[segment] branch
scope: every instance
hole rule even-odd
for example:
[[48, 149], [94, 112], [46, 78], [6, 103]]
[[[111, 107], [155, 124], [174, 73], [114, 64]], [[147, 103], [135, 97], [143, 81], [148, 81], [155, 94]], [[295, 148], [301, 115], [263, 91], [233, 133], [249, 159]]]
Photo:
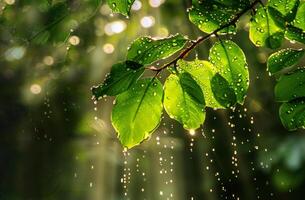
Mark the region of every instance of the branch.
[[214, 35], [217, 35], [218, 32], [233, 25], [246, 13], [250, 10], [254, 9], [254, 8], [258, 3], [262, 3], [262, 1], [260, 0], [256, 0], [239, 13], [229, 22], [228, 23], [221, 26], [217, 29], [215, 30], [211, 33], [205, 36], [200, 36], [202, 37], [197, 38], [197, 40], [191, 40], [191, 45], [185, 49], [180, 53], [180, 55], [170, 62], [159, 68], [152, 66], [146, 69], [159, 72], [157, 74], [168, 67], [172, 65], [174, 65], [181, 59], [185, 58], [188, 54], [191, 51], [204, 41], [208, 39]]

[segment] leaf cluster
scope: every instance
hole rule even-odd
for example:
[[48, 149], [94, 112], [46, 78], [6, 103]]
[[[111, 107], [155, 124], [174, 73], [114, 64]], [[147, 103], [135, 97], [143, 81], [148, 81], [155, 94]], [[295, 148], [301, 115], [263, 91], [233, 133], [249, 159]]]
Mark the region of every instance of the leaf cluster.
[[[249, 38], [255, 46], [276, 49], [280, 47], [285, 39], [295, 42], [305, 43], [305, 2], [298, 0], [285, 1], [279, 0], [270, 0], [265, 4], [259, 0], [250, 1], [246, 0], [211, 0], [207, 1], [193, 0], [189, 13], [189, 18], [191, 22], [207, 35], [200, 37], [196, 40], [191, 40], [179, 34], [162, 39], [156, 39], [148, 37], [142, 37], [135, 40], [128, 49], [126, 60], [114, 65], [103, 83], [91, 89], [96, 100], [106, 96], [116, 96], [112, 114], [112, 123], [123, 146], [130, 148], [137, 145], [150, 136], [159, 125], [164, 107], [168, 115], [182, 124], [185, 129], [194, 130], [198, 128], [204, 123], [206, 107], [217, 109], [231, 108], [239, 104], [243, 104], [249, 85], [249, 75], [248, 66], [244, 52], [237, 44], [230, 40], [222, 40], [220, 35], [236, 33], [236, 25], [241, 17], [249, 12], [253, 15], [249, 23]], [[305, 126], [305, 69], [292, 67], [303, 57], [305, 49], [295, 49], [291, 48], [277, 51], [269, 57], [267, 65], [269, 73], [279, 78], [275, 90], [276, 101], [283, 103], [280, 109], [280, 116], [284, 126], [291, 131]], [[184, 60], [190, 51], [200, 44], [214, 35], [219, 39], [211, 47], [208, 60], [198, 60], [188, 61]], [[107, 0], [113, 11], [128, 16], [134, 0]], [[158, 75], [166, 70], [170, 73], [163, 85], [158, 79]], [[159, 62], [172, 59], [173, 60], [160, 67]], [[146, 70], [154, 72], [153, 76], [144, 76]]]

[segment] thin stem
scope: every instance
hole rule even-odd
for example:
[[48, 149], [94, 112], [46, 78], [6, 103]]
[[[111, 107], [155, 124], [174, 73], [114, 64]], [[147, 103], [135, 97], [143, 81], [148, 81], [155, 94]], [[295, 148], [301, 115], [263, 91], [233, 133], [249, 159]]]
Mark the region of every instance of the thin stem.
[[46, 27], [42, 29], [36, 33], [31, 37], [28, 40], [28, 42], [30, 42], [36, 38], [41, 34], [46, 31], [51, 29], [55, 26], [61, 22], [68, 16], [69, 16], [70, 13], [68, 13], [66, 14], [60, 18], [46, 26]]
[[159, 72], [165, 69], [174, 64], [174, 65], [181, 59], [185, 58], [188, 54], [190, 52], [200, 44], [214, 35], [218, 36], [217, 35], [218, 32], [233, 25], [246, 13], [250, 10], [254, 9], [254, 8], [258, 3], [262, 3], [262, 1], [260, 0], [256, 0], [239, 13], [230, 21], [228, 23], [221, 26], [212, 32], [205, 36], [200, 36], [202, 37], [197, 38], [197, 40], [190, 40], [191, 45], [185, 49], [180, 53], [180, 55], [170, 62], [159, 68], [157, 68], [153, 66], [149, 67], [150, 70]]

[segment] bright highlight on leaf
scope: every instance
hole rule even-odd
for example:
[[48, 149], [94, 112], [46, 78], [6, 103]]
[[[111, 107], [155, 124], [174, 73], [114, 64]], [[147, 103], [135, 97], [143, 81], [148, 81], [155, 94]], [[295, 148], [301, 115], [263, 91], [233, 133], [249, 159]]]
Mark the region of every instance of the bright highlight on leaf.
[[277, 0], [270, 0], [267, 5], [266, 9], [268, 9], [268, 12], [272, 20], [278, 27], [284, 31], [285, 38], [286, 38], [291, 41], [295, 42], [299, 42], [305, 44], [305, 35], [304, 31], [305, 13], [304, 14], [305, 3], [304, 1], [296, 0], [287, 1]]
[[[249, 1], [245, 0], [228, 1], [210, 0], [208, 1], [194, 1], [197, 3], [193, 3], [193, 6], [189, 13], [189, 17], [191, 22], [195, 24], [202, 31], [207, 33], [211, 33], [226, 24], [232, 21], [239, 12], [249, 5]], [[230, 33], [235, 32], [235, 26], [231, 26], [219, 32], [226, 33]]]
[[205, 112], [204, 97], [200, 87], [193, 78], [187, 73], [183, 73], [178, 75], [170, 75], [167, 79], [164, 86], [164, 108], [171, 118], [175, 119], [181, 123], [185, 129], [191, 130], [199, 128], [203, 124], [205, 117]]
[[250, 36], [250, 39], [256, 46], [261, 47], [267, 47], [273, 49], [280, 47], [282, 43], [284, 36], [284, 30], [277, 26], [276, 23], [270, 15], [270, 14], [267, 8], [262, 6], [259, 6], [254, 17], [253, 18], [250, 23], [250, 28], [249, 32]]
[[302, 1], [297, 11], [295, 19], [294, 18], [293, 24], [294, 26], [303, 30], [304, 33], [305, 29], [305, 1]]
[[282, 0], [269, 0], [268, 5], [268, 6], [273, 8], [280, 12], [282, 16], [286, 19], [287, 22], [291, 22], [295, 17], [296, 11], [299, 5], [300, 1], [298, 0], [284, 0], [286, 1]]
[[186, 72], [188, 72], [197, 83], [200, 87], [203, 92], [205, 101], [207, 107], [215, 108], [227, 108], [233, 106], [236, 102], [236, 97], [234, 91], [230, 88], [228, 83], [225, 80], [223, 85], [223, 77], [220, 82], [216, 76], [221, 76], [216, 73], [216, 68], [210, 62], [201, 60], [197, 60], [189, 62], [181, 60], [178, 64], [179, 68]]
[[162, 84], [156, 79], [147, 78], [140, 80], [131, 88], [125, 92], [117, 96], [115, 104], [113, 108], [112, 115], [112, 123], [115, 129], [118, 133], [119, 139], [124, 147], [130, 148], [141, 143], [144, 140], [148, 138], [151, 134], [158, 126], [160, 122], [163, 108], [162, 104], [163, 92]]
[[215, 74], [213, 70], [213, 66], [210, 62], [196, 59], [196, 60], [189, 62], [181, 60], [178, 63], [179, 68], [186, 72], [190, 74], [200, 87], [203, 92], [205, 100], [206, 106], [216, 108], [223, 108], [223, 106], [214, 98], [210, 81]]
[[227, 40], [225, 41], [221, 41], [214, 44], [214, 45], [210, 50], [209, 58], [211, 62], [215, 67], [217, 73], [218, 73], [226, 80], [230, 87], [234, 91], [238, 103], [243, 104], [249, 85], [249, 75], [248, 68], [245, 55], [238, 45], [231, 41]]

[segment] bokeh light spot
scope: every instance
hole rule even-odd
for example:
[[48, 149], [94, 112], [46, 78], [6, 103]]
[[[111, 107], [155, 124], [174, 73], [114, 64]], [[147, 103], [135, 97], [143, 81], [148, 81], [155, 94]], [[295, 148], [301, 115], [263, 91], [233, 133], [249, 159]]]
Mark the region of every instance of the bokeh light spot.
[[31, 93], [36, 94], [36, 95], [41, 93], [41, 86], [38, 84], [34, 84], [30, 86], [30, 89]]
[[80, 42], [80, 38], [79, 37], [74, 35], [75, 36], [71, 36], [69, 39], [69, 43], [72, 45], [77, 46]]
[[112, 44], [108, 43], [106, 43], [103, 47], [103, 51], [107, 54], [112, 54], [114, 51], [114, 46]]
[[141, 26], [144, 28], [148, 28], [152, 27], [155, 23], [155, 18], [151, 16], [146, 16], [142, 18], [141, 21]]

